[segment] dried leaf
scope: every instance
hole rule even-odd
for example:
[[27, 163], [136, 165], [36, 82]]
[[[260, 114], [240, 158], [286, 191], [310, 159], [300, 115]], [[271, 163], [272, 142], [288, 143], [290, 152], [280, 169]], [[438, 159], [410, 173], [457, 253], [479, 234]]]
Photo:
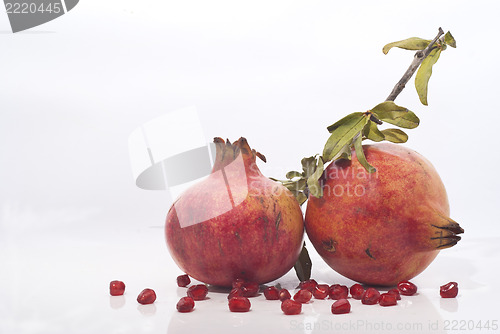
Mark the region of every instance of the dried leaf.
[[361, 136], [358, 136], [354, 141], [354, 146], [356, 154], [356, 156], [361, 165], [370, 173], [374, 172], [377, 170], [367, 162], [362, 146], [362, 140]]
[[383, 47], [383, 54], [387, 54], [391, 48], [396, 47], [408, 50], [422, 50], [426, 48], [432, 40], [427, 40], [416, 37], [412, 37], [407, 39], [387, 44]]
[[419, 125], [420, 120], [414, 113], [406, 108], [397, 105], [392, 101], [386, 101], [375, 106], [371, 111], [373, 113], [381, 120], [394, 125], [401, 127], [410, 129], [415, 128]]
[[312, 262], [310, 258], [304, 242], [300, 255], [294, 266], [295, 271], [297, 276], [300, 281], [304, 281], [310, 279], [311, 275], [312, 266]]
[[381, 131], [385, 138], [387, 140], [394, 143], [405, 143], [408, 139], [408, 135], [403, 131], [399, 129], [396, 129], [392, 128], [390, 129], [386, 129]]
[[323, 190], [319, 180], [323, 174], [324, 170], [324, 165], [323, 161], [321, 157], [318, 158], [318, 163], [315, 171], [307, 180], [307, 184], [310, 194], [316, 197], [321, 198], [323, 195]]
[[456, 42], [454, 38], [449, 31], [445, 34], [444, 38], [444, 42], [448, 45], [454, 48], [456, 48]]
[[370, 121], [365, 127], [363, 130], [363, 136], [367, 139], [377, 142], [383, 141], [385, 139], [384, 135], [378, 128], [377, 124], [372, 121]]
[[346, 145], [351, 142], [354, 137], [362, 130], [369, 120], [369, 117], [362, 113], [355, 113], [348, 116], [353, 116], [347, 119], [347, 117], [342, 120], [346, 120], [336, 127], [327, 141], [324, 147], [323, 153], [323, 157], [325, 161], [329, 161], [333, 159], [344, 147]]
[[331, 133], [337, 129], [339, 127], [351, 121], [351, 120], [360, 118], [363, 114], [362, 112], [355, 112], [346, 116], [335, 123], [327, 127], [327, 130]]
[[286, 174], [286, 178], [291, 180], [292, 179], [296, 177], [302, 177], [303, 175], [303, 174], [297, 171], [290, 171]]
[[301, 160], [301, 164], [304, 172], [304, 174], [303, 174], [306, 179], [310, 177], [314, 172], [316, 168], [316, 155], [310, 157], [304, 158]]
[[424, 105], [428, 105], [427, 100], [428, 82], [432, 74], [432, 68], [439, 58], [441, 52], [441, 48], [435, 48], [423, 61], [420, 66], [416, 74], [415, 81], [415, 86], [421, 102]]

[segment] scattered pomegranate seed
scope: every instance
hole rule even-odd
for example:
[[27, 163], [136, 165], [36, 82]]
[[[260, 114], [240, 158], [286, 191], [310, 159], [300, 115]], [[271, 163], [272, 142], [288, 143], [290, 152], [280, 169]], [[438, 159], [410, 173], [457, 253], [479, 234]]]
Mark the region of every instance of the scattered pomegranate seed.
[[395, 294], [389, 293], [384, 293], [380, 295], [379, 301], [379, 305], [384, 306], [390, 306], [397, 305], [397, 298]]
[[115, 296], [123, 295], [125, 290], [125, 286], [124, 282], [116, 280], [112, 281], [111, 281], [109, 286], [110, 290], [110, 295]]
[[156, 295], [154, 290], [147, 288], [146, 288], [139, 294], [137, 298], [137, 302], [144, 305], [146, 304], [150, 304], [154, 303], [156, 299]]
[[361, 300], [363, 304], [368, 305], [373, 305], [378, 303], [380, 297], [380, 293], [374, 288], [367, 288], [364, 293]]
[[298, 302], [303, 303], [307, 303], [312, 298], [312, 294], [311, 291], [305, 289], [301, 289], [294, 295], [293, 299]]
[[195, 305], [193, 298], [189, 297], [181, 297], [176, 306], [177, 310], [182, 313], [184, 313], [191, 312], [193, 309]]
[[241, 288], [242, 286], [245, 282], [245, 280], [240, 278], [237, 278], [233, 280], [232, 284], [232, 288]]
[[391, 289], [387, 292], [390, 294], [394, 294], [396, 296], [396, 300], [401, 300], [401, 298], [399, 290], [396, 288], [392, 289]]
[[329, 292], [329, 286], [326, 284], [319, 284], [314, 288], [313, 293], [314, 298], [319, 299], [324, 299], [328, 296]]
[[314, 289], [318, 284], [314, 279], [310, 279], [305, 281], [300, 282], [299, 287], [299, 289], [305, 289], [311, 291], [312, 293]]
[[349, 290], [348, 290], [347, 286], [338, 284], [333, 284], [335, 285], [330, 286], [329, 290], [329, 294], [330, 298], [336, 300], [343, 299], [347, 299]]
[[248, 298], [241, 296], [237, 296], [230, 299], [229, 298], [228, 305], [231, 312], [247, 312], [250, 310], [251, 304]]
[[456, 282], [450, 282], [440, 287], [440, 294], [442, 298], [454, 298], [457, 296], [458, 292], [458, 283]]
[[228, 300], [232, 298], [232, 297], [236, 297], [236, 296], [240, 297], [243, 296], [243, 291], [239, 288], [233, 288], [228, 295]]
[[279, 292], [279, 300], [282, 301], [289, 299], [291, 299], [291, 295], [287, 289], [281, 289]]
[[417, 286], [414, 284], [408, 281], [403, 281], [399, 283], [398, 283], [397, 287], [400, 293], [400, 294], [408, 296], [414, 295], [417, 291]]
[[185, 275], [181, 275], [177, 277], [177, 285], [180, 287], [184, 287], [188, 286], [191, 282], [189, 277], [186, 273]]
[[331, 308], [331, 312], [334, 314], [345, 314], [350, 312], [351, 306], [348, 300], [346, 299], [339, 299], [332, 304]]
[[264, 293], [265, 298], [268, 300], [279, 300], [279, 291], [276, 287], [272, 286], [270, 286], [263, 291]]
[[300, 314], [302, 309], [302, 304], [299, 302], [291, 299], [287, 299], [283, 301], [282, 300], [281, 308], [283, 312], [287, 315], [295, 315]]
[[243, 291], [243, 296], [248, 297], [253, 297], [258, 295], [259, 289], [259, 284], [255, 282], [245, 282], [241, 287], [242, 293]]
[[208, 289], [206, 285], [202, 284], [197, 284], [199, 285], [193, 285], [188, 288], [187, 292], [187, 296], [191, 297], [192, 298], [196, 301], [202, 300], [205, 299], [208, 293]]
[[362, 299], [362, 296], [365, 290], [361, 284], [356, 283], [350, 287], [350, 293], [353, 299], [360, 300]]

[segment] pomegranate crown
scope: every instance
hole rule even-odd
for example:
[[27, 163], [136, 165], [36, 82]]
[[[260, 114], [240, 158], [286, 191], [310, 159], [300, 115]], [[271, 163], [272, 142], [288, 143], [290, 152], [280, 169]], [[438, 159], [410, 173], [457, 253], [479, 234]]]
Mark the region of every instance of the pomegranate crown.
[[266, 162], [266, 157], [262, 154], [254, 149], [251, 149], [246, 138], [242, 137], [232, 143], [227, 138], [226, 142], [225, 140], [219, 137], [214, 137], [214, 143], [216, 147], [216, 155], [213, 170], [218, 170], [221, 168], [234, 161], [238, 156], [241, 153], [245, 161], [248, 161], [254, 164], [258, 156], [262, 161]]

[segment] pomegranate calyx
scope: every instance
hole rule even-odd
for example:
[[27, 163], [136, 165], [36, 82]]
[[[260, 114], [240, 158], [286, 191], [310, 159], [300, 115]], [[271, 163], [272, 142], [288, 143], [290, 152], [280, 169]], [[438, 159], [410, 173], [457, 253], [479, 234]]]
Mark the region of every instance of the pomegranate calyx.
[[219, 170], [236, 160], [240, 153], [242, 154], [243, 160], [249, 163], [255, 163], [257, 157], [259, 157], [262, 161], [266, 162], [266, 157], [262, 154], [258, 152], [254, 149], [251, 149], [246, 138], [240, 137], [236, 142], [231, 143], [228, 138], [225, 142], [221, 137], [214, 137], [214, 143], [216, 147], [216, 155], [212, 172]]

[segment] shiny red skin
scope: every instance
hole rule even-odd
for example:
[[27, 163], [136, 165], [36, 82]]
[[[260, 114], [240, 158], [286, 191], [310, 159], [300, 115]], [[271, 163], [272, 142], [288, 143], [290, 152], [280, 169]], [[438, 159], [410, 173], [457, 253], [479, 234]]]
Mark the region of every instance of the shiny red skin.
[[[294, 265], [302, 248], [304, 229], [303, 216], [299, 205], [292, 193], [281, 184], [262, 175], [255, 162], [255, 151], [250, 150], [246, 140], [240, 139], [237, 143], [229, 146], [223, 142], [215, 141], [218, 151], [212, 174], [187, 190], [174, 202], [167, 215], [165, 227], [166, 242], [172, 257], [178, 266], [191, 277], [208, 284], [226, 287], [231, 287], [233, 279], [239, 278], [261, 284], [277, 279], [289, 271]], [[182, 228], [177, 215], [182, 212], [190, 219], [183, 220]], [[241, 157], [245, 168], [235, 168], [233, 162], [238, 161]], [[233, 203], [237, 203], [230, 208], [228, 193], [232, 195]], [[221, 214], [221, 209], [229, 205], [229, 210]], [[239, 146], [239, 151], [232, 148]]]
[[450, 282], [440, 287], [440, 296], [443, 298], [455, 298], [458, 294], [458, 283], [456, 282]]
[[241, 288], [233, 288], [228, 295], [228, 297], [226, 298], [231, 299], [233, 297], [239, 296], [243, 296], [243, 290], [242, 292]]
[[110, 290], [110, 295], [115, 296], [123, 295], [125, 290], [125, 286], [124, 282], [116, 280], [112, 281], [111, 281], [109, 286]]
[[195, 303], [192, 297], [182, 297], [178, 302], [176, 305], [178, 312], [185, 313], [190, 312], [194, 309]]
[[300, 290], [296, 292], [293, 298], [296, 301], [302, 303], [306, 303], [310, 301], [312, 297], [312, 295], [311, 291], [304, 289], [300, 289]]
[[361, 301], [362, 301], [362, 304], [369, 305], [373, 305], [378, 303], [380, 296], [380, 292], [374, 288], [367, 288], [363, 294]]
[[202, 284], [197, 284], [199, 285], [193, 285], [189, 287], [187, 291], [187, 295], [192, 298], [196, 301], [204, 300], [206, 297], [208, 293], [208, 288], [206, 285]]
[[392, 288], [394, 289], [390, 289], [388, 292], [389, 294], [393, 294], [395, 295], [397, 300], [401, 300], [401, 298], [399, 290], [396, 288]]
[[291, 299], [291, 295], [289, 291], [286, 289], [281, 289], [279, 292], [279, 300], [282, 301], [289, 299]]
[[381, 293], [378, 303], [382, 306], [392, 306], [397, 305], [397, 298], [395, 294], [389, 293], [383, 293], [382, 295]]
[[245, 282], [245, 280], [240, 278], [237, 278], [232, 281], [232, 288], [241, 288]]
[[331, 312], [334, 314], [343, 314], [350, 313], [351, 307], [351, 306], [348, 300], [346, 299], [339, 299], [334, 302], [331, 307]]
[[177, 277], [177, 285], [180, 287], [187, 287], [191, 282], [189, 277], [186, 273], [185, 275], [181, 275]]
[[329, 297], [334, 300], [347, 299], [349, 291], [349, 289], [344, 285], [335, 284], [329, 287]]
[[248, 297], [254, 297], [258, 295], [259, 291], [259, 284], [255, 282], [246, 282], [242, 284], [241, 289], [243, 293], [243, 296]]
[[329, 294], [329, 286], [326, 284], [320, 284], [316, 285], [313, 291], [313, 294], [314, 298], [319, 299], [325, 299]]
[[297, 315], [301, 313], [302, 309], [302, 303], [299, 302], [291, 299], [287, 299], [282, 302], [281, 307], [282, 311], [287, 315]]
[[[430, 162], [418, 153], [400, 145], [386, 143], [373, 145], [364, 145], [363, 148], [367, 161], [378, 170], [370, 174], [361, 165], [354, 154], [351, 162], [330, 163], [322, 176], [323, 198], [309, 197], [305, 218], [306, 231], [311, 242], [325, 262], [337, 272], [353, 280], [369, 285], [393, 286], [402, 280], [408, 280], [422, 272], [436, 257], [440, 249], [453, 246], [460, 238], [454, 235], [464, 232], [458, 225], [449, 218], [449, 206], [446, 191], [438, 174]], [[454, 226], [446, 230], [445, 226]]]
[[414, 295], [417, 291], [417, 286], [411, 282], [407, 281], [403, 281], [399, 283], [398, 283], [397, 287], [401, 295], [410, 296]]
[[154, 303], [156, 299], [156, 295], [154, 290], [147, 288], [146, 288], [139, 294], [137, 298], [137, 302], [144, 305]]
[[350, 293], [353, 299], [360, 300], [362, 299], [363, 294], [365, 290], [362, 285], [361, 285], [357, 283], [350, 287]]
[[270, 286], [263, 290], [264, 295], [267, 300], [279, 300], [279, 291], [276, 287], [272, 286]]
[[247, 312], [250, 310], [251, 304], [248, 298], [241, 296], [243, 297], [234, 297], [230, 299], [229, 298], [228, 305], [231, 312]]
[[299, 283], [299, 288], [301, 289], [305, 289], [310, 291], [313, 292], [314, 288], [319, 284], [313, 279], [308, 279], [310, 280], [303, 281]]

